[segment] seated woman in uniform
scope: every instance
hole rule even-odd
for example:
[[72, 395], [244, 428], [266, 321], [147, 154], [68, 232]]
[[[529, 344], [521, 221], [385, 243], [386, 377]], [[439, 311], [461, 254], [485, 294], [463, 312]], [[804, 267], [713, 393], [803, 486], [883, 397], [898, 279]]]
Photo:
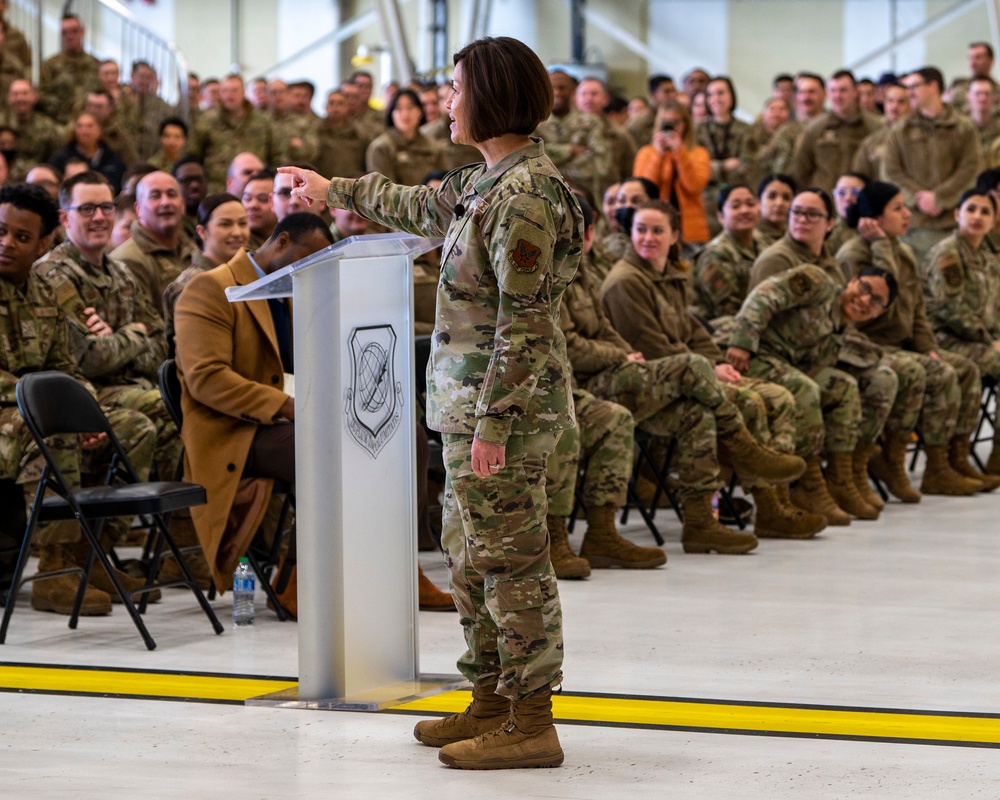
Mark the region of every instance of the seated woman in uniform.
[[594, 261], [603, 278], [613, 265], [620, 260], [631, 244], [628, 229], [631, 219], [631, 210], [644, 202], [659, 198], [659, 190], [657, 184], [645, 178], [632, 176], [625, 179], [618, 184], [613, 211], [615, 226], [600, 241], [594, 248]]
[[[958, 226], [957, 230], [932, 248], [923, 267], [924, 290], [927, 295], [927, 312], [940, 344], [951, 351], [965, 356], [977, 364], [984, 380], [1000, 381], [1000, 265], [996, 256], [984, 247], [985, 239], [993, 228], [997, 214], [997, 205], [993, 197], [980, 189], [970, 189], [961, 196], [955, 215]], [[995, 433], [992, 452], [986, 465], [987, 473], [995, 475], [1000, 474], [1000, 433]]]
[[395, 183], [419, 186], [428, 173], [445, 168], [443, 155], [440, 147], [432, 140], [420, 132], [420, 127], [427, 121], [418, 95], [410, 89], [403, 89], [397, 93], [389, 104], [386, 115], [387, 130], [370, 143], [366, 153], [366, 169], [370, 172], [379, 172]]
[[[911, 215], [899, 186], [874, 180], [865, 186], [846, 210], [846, 226], [857, 233], [837, 252], [837, 260], [854, 276], [867, 266], [879, 266], [893, 273], [899, 285], [898, 299], [881, 317], [856, 324], [859, 331], [882, 348], [888, 364], [898, 373], [905, 369], [905, 361], [917, 366], [924, 386], [921, 402], [912, 404], [912, 413], [889, 416], [884, 427], [881, 455], [872, 464], [875, 475], [885, 483], [890, 492], [904, 502], [919, 502], [921, 494], [911, 486], [905, 465], [907, 448], [915, 428], [919, 430], [928, 455], [921, 489], [928, 494], [967, 495], [978, 491], [995, 489], [1000, 483], [1000, 477], [982, 475], [969, 464], [969, 440], [977, 422], [981, 392], [978, 368], [968, 359], [940, 348], [926, 314], [924, 296], [912, 249], [899, 239], [908, 231]], [[875, 444], [862, 445], [874, 451]]]
[[738, 312], [748, 292], [749, 276], [754, 262], [764, 248], [761, 237], [756, 230], [759, 214], [759, 204], [757, 198], [746, 184], [732, 184], [720, 190], [718, 200], [718, 216], [724, 230], [703, 247], [697, 258], [693, 283], [695, 310], [713, 327], [713, 338], [720, 343], [726, 341], [727, 322]]
[[757, 193], [760, 203], [760, 212], [757, 231], [761, 238], [763, 247], [769, 246], [783, 237], [787, 231], [789, 212], [792, 200], [798, 188], [794, 179], [787, 175], [777, 173], [766, 175], [759, 183]]

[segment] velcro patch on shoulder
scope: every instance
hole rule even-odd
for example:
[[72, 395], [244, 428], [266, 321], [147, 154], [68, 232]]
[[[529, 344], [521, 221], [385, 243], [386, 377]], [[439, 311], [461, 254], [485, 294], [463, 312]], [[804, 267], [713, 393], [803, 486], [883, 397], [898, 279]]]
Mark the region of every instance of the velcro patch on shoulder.
[[510, 263], [518, 272], [525, 273], [534, 273], [538, 268], [538, 261], [543, 249], [523, 238], [518, 238], [516, 242], [508, 253], [508, 259]]
[[794, 294], [799, 295], [804, 295], [811, 291], [813, 287], [813, 283], [809, 276], [801, 272], [798, 272], [790, 277], [789, 282], [790, 287]]
[[961, 287], [963, 281], [958, 256], [951, 253], [941, 256], [936, 265], [946, 285], [953, 288]]

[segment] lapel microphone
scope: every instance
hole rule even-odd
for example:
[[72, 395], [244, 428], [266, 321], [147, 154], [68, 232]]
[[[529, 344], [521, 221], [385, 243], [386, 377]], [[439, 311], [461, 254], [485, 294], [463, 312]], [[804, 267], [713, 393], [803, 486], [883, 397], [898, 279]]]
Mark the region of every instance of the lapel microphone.
[[461, 219], [464, 215], [466, 210], [464, 205], [461, 203], [457, 203], [454, 208], [454, 211], [456, 219]]

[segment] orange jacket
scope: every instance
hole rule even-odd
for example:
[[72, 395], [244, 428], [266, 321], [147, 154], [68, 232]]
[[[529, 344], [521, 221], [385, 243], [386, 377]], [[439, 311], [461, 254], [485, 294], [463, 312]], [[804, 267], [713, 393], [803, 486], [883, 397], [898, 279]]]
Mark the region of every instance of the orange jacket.
[[641, 148], [636, 155], [633, 171], [635, 176], [649, 179], [659, 186], [661, 200], [669, 203], [675, 191], [681, 217], [681, 240], [688, 243], [705, 243], [711, 238], [706, 218], [702, 194], [710, 179], [711, 171], [710, 156], [706, 148], [699, 146], [689, 149], [683, 147], [674, 153], [666, 152], [662, 154], [650, 144]]

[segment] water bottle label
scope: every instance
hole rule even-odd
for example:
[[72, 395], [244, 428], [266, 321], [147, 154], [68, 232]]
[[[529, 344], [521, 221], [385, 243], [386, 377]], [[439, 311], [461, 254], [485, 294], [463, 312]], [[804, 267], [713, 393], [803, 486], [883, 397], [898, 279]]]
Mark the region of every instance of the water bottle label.
[[255, 588], [255, 580], [251, 577], [248, 578], [234, 579], [233, 588], [233, 592], [253, 592]]

